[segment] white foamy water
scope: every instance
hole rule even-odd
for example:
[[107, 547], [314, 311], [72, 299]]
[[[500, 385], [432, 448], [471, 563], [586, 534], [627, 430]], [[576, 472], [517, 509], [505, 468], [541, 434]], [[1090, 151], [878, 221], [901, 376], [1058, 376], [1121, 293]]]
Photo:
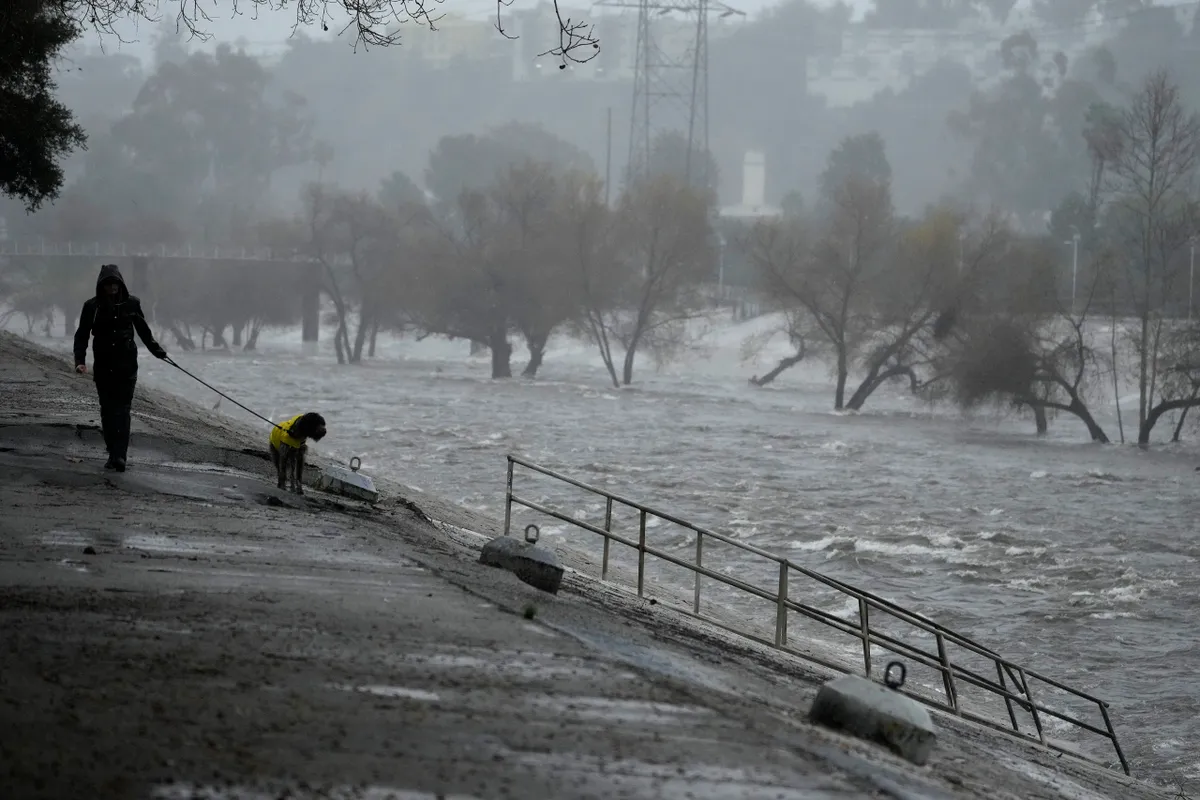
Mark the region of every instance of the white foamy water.
[[[762, 321], [715, 331], [707, 353], [656, 373], [646, 358], [632, 390], [614, 391], [591, 349], [569, 341], [551, 349], [538, 380], [490, 381], [487, 357], [469, 358], [466, 342], [381, 340], [378, 357], [361, 366], [337, 366], [327, 336], [317, 357], [302, 357], [298, 330], [264, 335], [258, 352], [176, 354], [180, 364], [274, 420], [312, 409], [327, 416], [331, 432], [320, 449], [339, 457], [361, 456], [364, 468], [501, 517], [507, 453], [518, 454], [583, 480], [662, 508], [822, 572], [882, 594], [963, 632], [1012, 659], [1107, 700], [1122, 743], [1139, 777], [1199, 776], [1200, 630], [1197, 453], [1191, 445], [1139, 449], [1090, 445], [1081, 426], [1066, 417], [1053, 421], [1050, 437], [1038, 440], [1030, 419], [967, 418], [917, 402], [899, 387], [884, 387], [859, 414], [833, 414], [828, 375], [819, 365], [800, 365], [766, 390], [747, 385], [749, 376], [769, 369], [778, 352], [767, 351], [758, 363], [741, 363], [741, 343]], [[531, 499], [554, 503], [577, 518], [601, 524], [605, 507], [592, 496], [519, 476], [516, 489]], [[143, 355], [142, 380], [212, 408], [217, 398], [182, 374]], [[707, 565], [770, 587], [774, 572], [737, 560], [736, 550], [706, 545]], [[650, 527], [650, 542], [692, 557], [695, 538], [670, 524]], [[854, 620], [857, 608], [826, 592], [792, 584], [793, 596]], [[599, 554], [597, 536], [565, 525], [547, 523], [542, 534]], [[706, 585], [705, 602], [745, 603], [738, 595]], [[650, 580], [690, 589], [686, 576], [659, 569]], [[1084, 737], [1079, 746], [1111, 761], [1102, 742]], [[1116, 437], [1116, 421], [1110, 407], [1099, 408], [1100, 422]], [[772, 610], [748, 603], [743, 613], [771, 620]], [[1066, 727], [1050, 722], [1048, 734], [1076, 741]], [[636, 539], [636, 522], [627, 515], [616, 522]], [[225, 401], [220, 411], [253, 420]], [[817, 630], [812, 635], [838, 642], [835, 632]]]

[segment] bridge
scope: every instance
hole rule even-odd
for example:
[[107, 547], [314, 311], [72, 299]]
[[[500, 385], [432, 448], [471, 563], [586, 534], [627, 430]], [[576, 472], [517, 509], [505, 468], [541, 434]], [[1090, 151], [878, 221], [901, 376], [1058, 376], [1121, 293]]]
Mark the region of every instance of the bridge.
[[301, 287], [302, 340], [308, 349], [315, 348], [319, 335], [320, 296], [324, 283], [323, 265], [344, 266], [349, 264], [348, 256], [340, 255], [322, 260], [294, 249], [281, 249], [268, 247], [171, 245], [116, 242], [53, 241], [42, 238], [34, 240], [0, 240], [0, 259], [10, 261], [35, 260], [49, 263], [85, 261], [97, 267], [105, 262], [127, 267], [131, 283], [138, 287], [151, 287], [151, 267], [183, 266], [189, 263], [237, 263], [244, 267], [251, 263], [294, 264], [300, 273], [297, 282]]
[[[294, 249], [274, 249], [269, 247], [172, 245], [99, 242], [54, 241], [39, 240], [0, 240], [0, 257], [15, 258], [83, 258], [94, 260], [102, 259], [141, 258], [166, 261], [247, 261], [306, 264], [319, 263], [319, 259]], [[349, 263], [347, 256], [339, 255], [329, 262], [344, 266]]]
[[[151, 267], [183, 266], [189, 263], [236, 263], [244, 267], [251, 263], [294, 264], [299, 273], [297, 283], [301, 288], [302, 341], [309, 351], [315, 348], [319, 335], [320, 296], [325, 284], [324, 266], [350, 266], [349, 256], [342, 254], [318, 258], [298, 250], [234, 245], [210, 246], [151, 244], [114, 242], [54, 241], [41, 239], [10, 239], [0, 240], [0, 261], [36, 260], [44, 263], [84, 261], [98, 268], [103, 262], [125, 266], [131, 283], [145, 294], [152, 285]], [[735, 319], [744, 320], [767, 311], [763, 299], [747, 288], [730, 286], [721, 282], [709, 288], [713, 303], [731, 308]]]

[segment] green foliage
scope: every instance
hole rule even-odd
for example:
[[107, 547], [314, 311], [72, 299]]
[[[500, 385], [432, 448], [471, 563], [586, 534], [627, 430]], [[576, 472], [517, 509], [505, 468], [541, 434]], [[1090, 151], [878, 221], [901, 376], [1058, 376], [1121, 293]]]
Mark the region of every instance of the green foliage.
[[805, 211], [805, 206], [803, 196], [798, 190], [790, 190], [782, 199], [780, 205], [781, 210], [786, 217], [793, 218], [798, 218], [802, 217]]
[[478, 191], [491, 184], [505, 171], [528, 161], [539, 161], [564, 170], [595, 171], [591, 159], [576, 146], [555, 136], [540, 126], [514, 122], [493, 129], [482, 135], [443, 136], [430, 154], [425, 174], [425, 184], [439, 203], [453, 203], [463, 191]]
[[63, 181], [62, 159], [74, 149], [85, 146], [84, 131], [73, 119], [69, 110], [54, 97], [56, 86], [51, 74], [52, 64], [63, 50], [79, 33], [80, 29], [63, 4], [49, 0], [6, 0], [0, 7], [0, 193], [21, 199], [29, 210], [36, 210], [47, 200], [57, 197]]
[[967, 184], [970, 193], [1026, 215], [1036, 215], [1054, 207], [1072, 189], [1087, 184], [1091, 158], [1081, 136], [1102, 96], [1093, 84], [1070, 75], [1064, 56], [1045, 58], [1031, 36], [1024, 34], [1007, 38], [1001, 45], [1002, 58], [1009, 74], [991, 90], [974, 92], [967, 109], [950, 115], [949, 124], [952, 131], [974, 147]]
[[425, 205], [426, 197], [424, 191], [407, 175], [400, 171], [396, 171], [382, 180], [378, 193], [378, 200], [387, 209], [395, 211], [412, 206]]
[[876, 132], [844, 137], [828, 157], [826, 166], [819, 179], [820, 192], [823, 198], [832, 199], [847, 182], [855, 180], [890, 186], [892, 175], [891, 167], [886, 154], [883, 138]]
[[649, 157], [649, 174], [654, 177], [668, 177], [679, 182], [703, 189], [712, 189], [714, 193], [719, 183], [718, 167], [711, 153], [702, 151], [694, 146], [689, 156], [687, 139], [682, 133], [671, 131], [659, 133], [651, 143], [651, 151]]
[[261, 203], [277, 170], [309, 160], [311, 152], [310, 124], [303, 99], [287, 93], [275, 100], [270, 72], [255, 58], [221, 45], [214, 54], [194, 53], [181, 62], [162, 62], [139, 90], [131, 109], [104, 132], [95, 135], [80, 178], [66, 193], [75, 205], [90, 208], [90, 216], [127, 238], [146, 243], [168, 243], [186, 240], [230, 243]]

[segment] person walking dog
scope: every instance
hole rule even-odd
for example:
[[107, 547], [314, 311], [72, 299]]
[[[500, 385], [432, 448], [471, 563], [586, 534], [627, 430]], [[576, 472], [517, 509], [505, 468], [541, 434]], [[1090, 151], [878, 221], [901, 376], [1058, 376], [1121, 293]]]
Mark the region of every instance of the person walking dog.
[[138, 298], [130, 294], [116, 264], [106, 264], [101, 267], [96, 286], [96, 295], [84, 302], [74, 340], [74, 356], [77, 374], [87, 374], [86, 358], [89, 334], [92, 338], [93, 360], [92, 370], [99, 401], [103, 435], [108, 453], [105, 468], [125, 472], [130, 433], [131, 406], [137, 379], [137, 348], [134, 338], [135, 330], [148, 350], [158, 359], [166, 359], [167, 353], [155, 339], [146, 321]]

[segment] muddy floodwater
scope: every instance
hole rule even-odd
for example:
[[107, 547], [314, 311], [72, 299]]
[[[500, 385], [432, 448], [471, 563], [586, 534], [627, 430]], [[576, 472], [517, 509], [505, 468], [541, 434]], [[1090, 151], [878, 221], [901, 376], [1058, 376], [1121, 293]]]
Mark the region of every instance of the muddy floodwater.
[[[337, 366], [327, 340], [317, 356], [303, 357], [297, 331], [271, 333], [256, 353], [193, 353], [177, 356], [180, 363], [275, 420], [314, 408], [328, 417], [330, 433], [321, 450], [341, 457], [362, 456], [363, 468], [501, 517], [507, 453], [513, 453], [690, 519], [907, 605], [1037, 670], [1108, 699], [1119, 736], [1138, 776], [1171, 783], [1200, 778], [1200, 531], [1199, 452], [1188, 444], [1141, 451], [1132, 446], [1092, 446], [1077, 423], [1060, 418], [1044, 440], [1034, 437], [1032, 421], [930, 409], [893, 387], [880, 391], [859, 415], [833, 415], [828, 377], [818, 366], [795, 370], [764, 391], [746, 383], [769, 362], [742, 363], [741, 344], [754, 325], [720, 332], [705, 355], [657, 372], [646, 361], [632, 390], [613, 391], [595, 355], [573, 343], [552, 348], [538, 381], [490, 381], [486, 357], [468, 358], [466, 343], [382, 341], [378, 357], [363, 366]], [[595, 522], [604, 516], [597, 499], [518, 476], [518, 489]], [[212, 407], [218, 398], [185, 376], [142, 354], [142, 380]], [[598, 539], [585, 531], [547, 523], [542, 532], [598, 554]], [[648, 533], [657, 546], [693, 554], [695, 539], [664, 526]], [[1050, 720], [1047, 731], [1112, 761], [1112, 752]], [[705, 554], [731, 575], [739, 569], [737, 550]], [[1110, 402], [1097, 415], [1115, 439], [1116, 419]], [[745, 597], [713, 587], [711, 597], [734, 607]], [[226, 401], [218, 411], [248, 418]]]

